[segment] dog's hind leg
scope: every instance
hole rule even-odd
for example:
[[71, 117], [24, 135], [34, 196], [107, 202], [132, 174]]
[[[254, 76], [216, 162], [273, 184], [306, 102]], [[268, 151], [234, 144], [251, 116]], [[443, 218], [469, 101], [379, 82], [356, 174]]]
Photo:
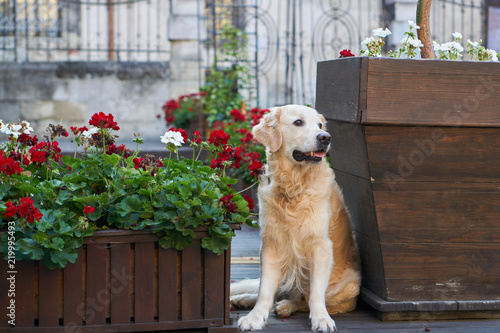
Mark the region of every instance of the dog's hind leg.
[[307, 302], [303, 296], [300, 292], [296, 292], [294, 295], [286, 295], [280, 300], [275, 303], [274, 311], [278, 317], [284, 317], [289, 316], [293, 313], [300, 311], [308, 311], [308, 307]]
[[247, 279], [242, 281], [231, 284], [230, 289], [230, 300], [231, 308], [236, 309], [249, 309], [254, 307], [257, 300], [259, 287], [260, 279]]

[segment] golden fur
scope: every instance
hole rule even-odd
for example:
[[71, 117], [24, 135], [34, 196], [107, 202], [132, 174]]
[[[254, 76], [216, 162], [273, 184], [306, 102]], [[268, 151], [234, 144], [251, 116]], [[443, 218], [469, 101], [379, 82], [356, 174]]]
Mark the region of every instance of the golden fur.
[[[313, 109], [296, 104], [272, 109], [253, 130], [254, 137], [267, 147], [267, 161], [266, 172], [261, 177], [259, 187], [260, 218], [262, 243], [261, 256], [262, 267], [259, 296], [257, 298], [257, 282], [246, 280], [231, 286], [231, 302], [233, 306], [247, 307], [255, 305], [254, 311], [239, 321], [240, 329], [260, 329], [267, 318], [266, 311], [269, 295], [262, 295], [276, 290], [280, 286], [275, 311], [284, 316], [296, 311], [311, 311], [312, 329], [326, 332], [335, 329], [335, 323], [324, 314], [323, 307], [330, 314], [352, 311], [355, 307], [360, 284], [360, 260], [353, 236], [348, 213], [345, 207], [340, 189], [335, 181], [334, 173], [323, 157], [319, 162], [297, 161], [292, 157], [295, 150], [314, 152], [317, 146], [317, 137], [325, 132], [326, 120]], [[301, 126], [294, 126], [296, 118], [301, 120]], [[267, 280], [279, 279], [276, 283]]]

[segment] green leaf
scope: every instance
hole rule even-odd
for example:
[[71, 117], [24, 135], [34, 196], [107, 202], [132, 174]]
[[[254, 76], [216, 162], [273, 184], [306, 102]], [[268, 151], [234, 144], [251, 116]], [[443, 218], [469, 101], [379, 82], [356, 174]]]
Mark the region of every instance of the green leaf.
[[189, 234], [184, 234], [180, 232], [173, 230], [167, 230], [166, 235], [159, 240], [159, 245], [163, 248], [168, 249], [173, 248], [179, 250], [183, 250], [191, 244], [193, 237]]
[[215, 253], [215, 254], [220, 255], [224, 253], [224, 251], [228, 249], [231, 243], [231, 238], [215, 237], [211, 236], [213, 237], [207, 237], [202, 239], [202, 247], [210, 250]]
[[17, 240], [16, 244], [20, 252], [29, 256], [30, 259], [35, 260], [39, 260], [43, 258], [44, 252], [43, 250], [37, 242], [33, 239], [26, 238], [22, 238], [18, 240]]
[[32, 194], [38, 194], [40, 191], [35, 187], [31, 185], [27, 184], [22, 184], [24, 185], [20, 185], [18, 188], [23, 191]]
[[75, 249], [66, 249], [63, 251], [52, 251], [50, 254], [50, 259], [61, 268], [64, 268], [68, 262], [73, 263], [75, 262], [78, 256], [78, 251]]

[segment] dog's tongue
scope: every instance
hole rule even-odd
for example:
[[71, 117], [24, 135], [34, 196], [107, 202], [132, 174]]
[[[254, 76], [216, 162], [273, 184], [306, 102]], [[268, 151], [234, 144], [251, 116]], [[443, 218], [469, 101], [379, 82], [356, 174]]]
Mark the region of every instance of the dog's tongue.
[[317, 151], [319, 152], [313, 152], [313, 155], [316, 157], [322, 158], [325, 157], [325, 152], [321, 151]]

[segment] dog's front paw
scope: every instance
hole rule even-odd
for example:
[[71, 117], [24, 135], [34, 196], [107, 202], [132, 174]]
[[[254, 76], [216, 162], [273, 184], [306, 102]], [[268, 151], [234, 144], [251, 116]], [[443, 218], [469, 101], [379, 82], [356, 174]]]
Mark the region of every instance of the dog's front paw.
[[335, 322], [331, 319], [330, 315], [325, 317], [311, 317], [311, 327], [312, 331], [317, 332], [331, 333], [337, 330]]
[[263, 329], [266, 325], [267, 315], [261, 314], [257, 312], [251, 311], [248, 315], [243, 317], [238, 320], [238, 325], [240, 329], [240, 331], [252, 331], [259, 330]]

